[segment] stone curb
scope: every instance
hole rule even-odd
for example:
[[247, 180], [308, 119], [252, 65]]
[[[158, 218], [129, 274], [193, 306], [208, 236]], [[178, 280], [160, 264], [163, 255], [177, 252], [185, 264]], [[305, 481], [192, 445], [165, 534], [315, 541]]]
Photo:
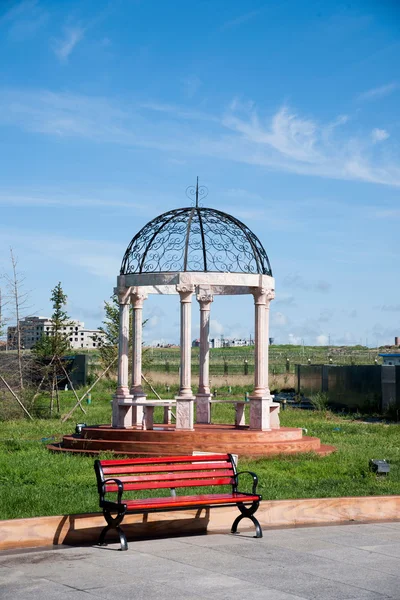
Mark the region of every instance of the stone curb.
[[[400, 496], [375, 496], [371, 497], [355, 497], [262, 501], [257, 516], [263, 528], [340, 524], [355, 522], [361, 523], [400, 520]], [[0, 521], [0, 550], [4, 550], [65, 544], [70, 545], [95, 544], [105, 523], [102, 513], [87, 513]], [[238, 513], [236, 507], [153, 513], [141, 515], [127, 515], [124, 521], [124, 529], [129, 540], [155, 537], [206, 533], [229, 533], [233, 521]]]

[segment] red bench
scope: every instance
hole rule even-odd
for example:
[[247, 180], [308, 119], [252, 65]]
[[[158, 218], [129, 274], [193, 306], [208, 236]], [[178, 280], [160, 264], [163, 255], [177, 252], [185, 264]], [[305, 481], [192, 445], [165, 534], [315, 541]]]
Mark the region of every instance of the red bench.
[[[107, 460], [96, 460], [94, 465], [96, 474], [101, 506], [107, 525], [100, 534], [99, 545], [104, 545], [107, 532], [111, 529], [116, 529], [120, 538], [121, 550], [128, 550], [126, 537], [120, 526], [126, 513], [145, 513], [163, 511], [206, 508], [236, 505], [241, 513], [234, 521], [230, 532], [236, 533], [239, 522], [244, 518], [249, 518], [255, 525], [257, 538], [262, 538], [262, 531], [259, 523], [254, 514], [258, 509], [261, 496], [256, 493], [258, 479], [256, 474], [248, 471], [238, 472], [231, 454], [219, 455], [179, 456]], [[165, 488], [171, 489], [171, 496], [142, 499], [123, 499], [124, 492], [143, 490], [156, 490]], [[229, 486], [229, 491], [191, 495], [176, 496], [176, 488], [199, 488], [208, 486]], [[238, 490], [239, 477], [247, 472], [252, 478], [252, 492], [248, 493]], [[106, 499], [106, 495], [111, 492], [117, 493], [117, 500]]]

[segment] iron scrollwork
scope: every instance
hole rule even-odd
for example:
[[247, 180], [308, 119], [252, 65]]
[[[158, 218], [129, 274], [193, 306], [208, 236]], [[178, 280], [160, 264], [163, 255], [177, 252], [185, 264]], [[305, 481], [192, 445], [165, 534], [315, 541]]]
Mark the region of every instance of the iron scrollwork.
[[[140, 273], [200, 271], [208, 272], [247, 273], [272, 275], [269, 259], [260, 241], [248, 227], [236, 218], [221, 211], [197, 206], [171, 210], [161, 215], [144, 226], [132, 240], [124, 256], [121, 268], [121, 274]], [[200, 197], [200, 188], [196, 189]]]

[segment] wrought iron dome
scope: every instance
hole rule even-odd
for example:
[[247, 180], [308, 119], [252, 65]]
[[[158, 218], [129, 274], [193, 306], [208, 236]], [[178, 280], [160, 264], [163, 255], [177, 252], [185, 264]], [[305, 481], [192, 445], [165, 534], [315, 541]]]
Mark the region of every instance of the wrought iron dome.
[[263, 274], [272, 276], [271, 266], [265, 250], [257, 236], [243, 223], [226, 212], [198, 206], [198, 185], [196, 191], [196, 206], [181, 208], [164, 213], [146, 224], [134, 237], [126, 250], [121, 267], [121, 275], [145, 273], [184, 272], [218, 272]]

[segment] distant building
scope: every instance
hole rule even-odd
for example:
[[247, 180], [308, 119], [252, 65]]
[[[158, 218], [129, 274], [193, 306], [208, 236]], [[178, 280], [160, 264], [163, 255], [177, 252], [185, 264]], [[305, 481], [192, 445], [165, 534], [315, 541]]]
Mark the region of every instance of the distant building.
[[400, 346], [400, 337], [396, 336], [395, 339], [395, 346]]
[[[21, 333], [21, 343], [24, 349], [30, 349], [40, 340], [42, 336], [53, 336], [53, 321], [47, 317], [26, 317], [19, 321]], [[68, 338], [72, 349], [85, 348], [95, 348], [99, 346], [104, 334], [98, 330], [85, 329], [83, 322], [71, 320], [66, 326], [63, 326], [63, 332]], [[17, 326], [10, 326], [7, 330], [7, 345], [8, 349], [16, 348], [17, 342]]]
[[254, 341], [250, 339], [232, 338], [212, 338], [210, 341], [210, 348], [235, 347], [242, 347], [254, 345]]
[[199, 347], [200, 345], [200, 339], [196, 339], [192, 341], [192, 347]]
[[231, 339], [223, 340], [227, 343], [223, 344], [229, 347], [243, 347], [252, 345], [252, 341], [250, 340], [238, 338], [235, 338]]
[[383, 353], [378, 355], [383, 358], [383, 365], [395, 366], [400, 365], [400, 352], [398, 353]]

